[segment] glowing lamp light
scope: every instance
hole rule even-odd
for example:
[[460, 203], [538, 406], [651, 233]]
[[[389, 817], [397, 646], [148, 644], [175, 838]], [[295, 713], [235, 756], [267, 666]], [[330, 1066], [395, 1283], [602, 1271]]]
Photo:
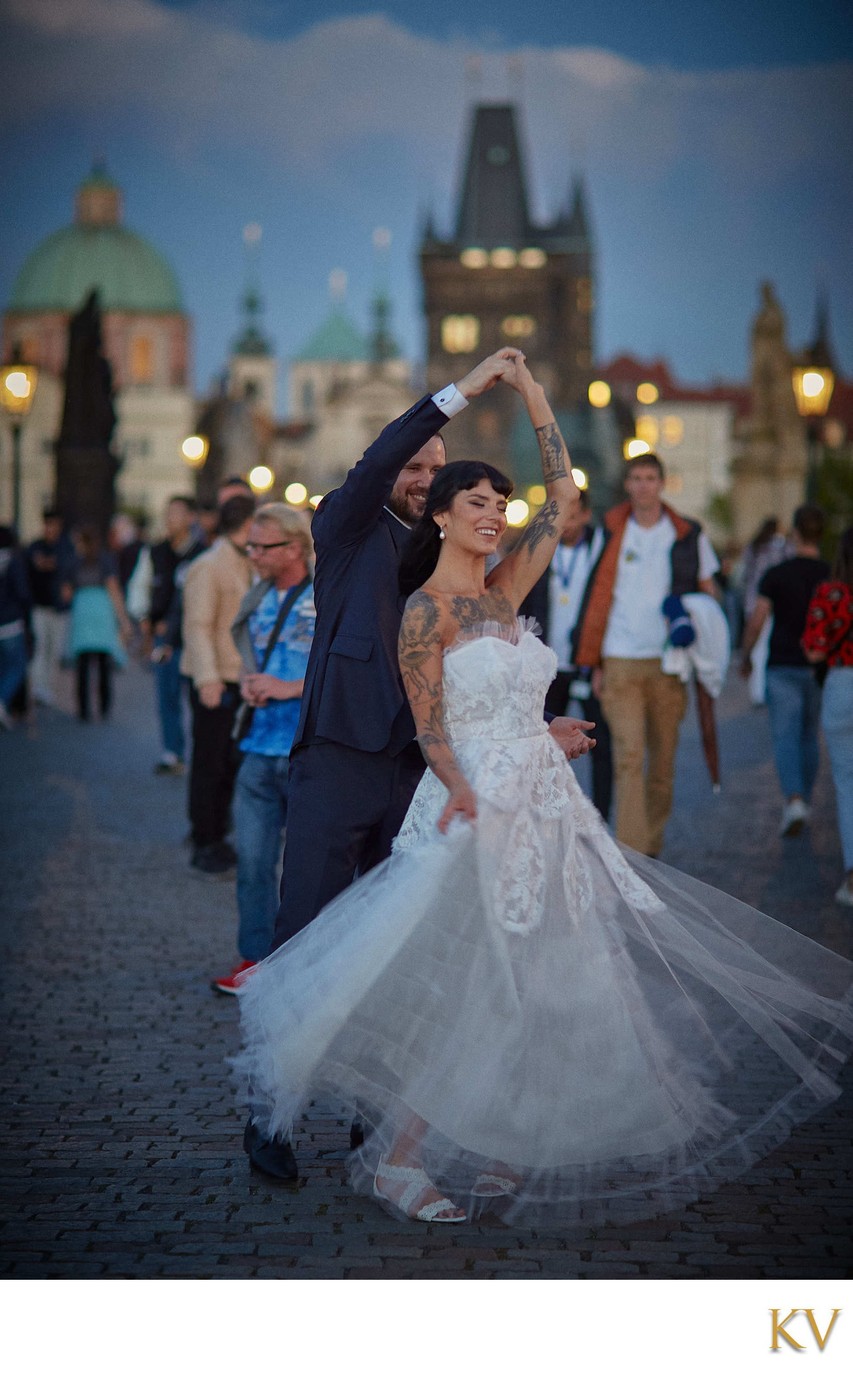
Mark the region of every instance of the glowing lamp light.
[[198, 468], [204, 465], [209, 451], [209, 442], [207, 438], [199, 435], [193, 435], [185, 438], [180, 447], [181, 455], [186, 464], [193, 468]]
[[793, 372], [793, 384], [798, 410], [802, 416], [824, 416], [827, 412], [834, 387], [835, 377], [832, 369], [810, 365], [795, 368]]
[[641, 404], [648, 405], [652, 404], [658, 400], [659, 396], [659, 390], [652, 382], [643, 382], [638, 385], [636, 392], [637, 399]]
[[248, 477], [249, 484], [255, 492], [264, 492], [270, 489], [274, 482], [275, 478], [273, 471], [267, 465], [257, 465], [250, 470]]
[[470, 268], [481, 268], [488, 265], [489, 257], [488, 252], [480, 248], [473, 247], [463, 250], [460, 256], [460, 261], [463, 266]]
[[531, 505], [540, 505], [545, 502], [547, 495], [546, 487], [542, 484], [535, 484], [528, 487], [527, 492], [527, 496], [528, 500]]
[[310, 506], [315, 509], [316, 509], [325, 495], [319, 494], [315, 494], [310, 496], [308, 501]]
[[512, 527], [521, 527], [526, 523], [529, 517], [530, 509], [528, 503], [521, 499], [514, 499], [507, 504], [506, 513], [507, 523]]
[[591, 382], [588, 388], [588, 398], [591, 405], [597, 408], [604, 408], [608, 406], [611, 400], [612, 395], [610, 386], [604, 380], [596, 380]]
[[626, 460], [634, 459], [651, 452], [651, 447], [647, 442], [637, 437], [627, 439], [623, 446], [623, 454]]
[[571, 472], [572, 477], [576, 485], [579, 490], [586, 490], [589, 484], [589, 480], [587, 474], [583, 469], [576, 467], [572, 467]]
[[547, 261], [547, 255], [542, 249], [531, 247], [522, 249], [518, 257], [518, 261], [521, 266], [525, 268], [539, 268], [544, 266]]
[[38, 371], [35, 366], [16, 362], [11, 366], [6, 368], [0, 376], [2, 380], [2, 389], [0, 393], [0, 404], [6, 412], [13, 416], [25, 416], [29, 411], [32, 404], [36, 386]]
[[636, 434], [639, 439], [646, 442], [652, 447], [657, 444], [659, 437], [659, 427], [656, 418], [647, 414], [637, 416], [636, 423]]
[[284, 498], [289, 504], [298, 505], [305, 503], [308, 497], [308, 492], [306, 486], [300, 482], [294, 482], [287, 485], [284, 492]]
[[491, 251], [490, 260], [492, 267], [502, 269], [511, 268], [515, 266], [517, 261], [517, 257], [516, 253], [513, 249], [505, 247], [500, 247]]

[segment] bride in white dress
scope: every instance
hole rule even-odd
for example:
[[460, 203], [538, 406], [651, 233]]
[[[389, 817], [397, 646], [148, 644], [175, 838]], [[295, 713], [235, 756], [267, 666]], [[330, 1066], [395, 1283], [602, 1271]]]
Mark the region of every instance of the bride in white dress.
[[551, 560], [574, 489], [567, 452], [543, 392], [519, 358], [504, 376], [524, 399], [542, 451], [547, 501], [511, 554], [486, 577], [485, 566], [504, 532], [509, 481], [475, 461], [449, 464], [436, 477], [400, 577], [411, 588], [400, 635], [400, 664], [428, 767], [390, 857], [331, 903], [309, 926], [252, 971], [239, 993], [246, 1048], [237, 1063], [252, 1084], [254, 1117], [267, 1135], [287, 1138], [312, 1097], [331, 1097], [358, 1109], [368, 1135], [350, 1160], [351, 1182], [398, 1216], [455, 1223], [489, 1210], [507, 1221], [590, 1222], [645, 1218], [678, 1206], [743, 1171], [840, 1090], [833, 1078], [853, 1039], [853, 964], [719, 891], [615, 844], [543, 721], [543, 697], [555, 671], [555, 657], [516, 616], [521, 601]]

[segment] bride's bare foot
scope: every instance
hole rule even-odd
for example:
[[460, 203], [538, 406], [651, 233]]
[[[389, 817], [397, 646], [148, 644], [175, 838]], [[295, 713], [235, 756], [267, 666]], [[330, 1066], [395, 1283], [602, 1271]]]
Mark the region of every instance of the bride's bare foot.
[[383, 1199], [399, 1208], [408, 1217], [415, 1220], [455, 1223], [466, 1221], [466, 1214], [439, 1191], [431, 1181], [422, 1167], [397, 1163], [380, 1158], [374, 1180], [374, 1192], [379, 1199]]

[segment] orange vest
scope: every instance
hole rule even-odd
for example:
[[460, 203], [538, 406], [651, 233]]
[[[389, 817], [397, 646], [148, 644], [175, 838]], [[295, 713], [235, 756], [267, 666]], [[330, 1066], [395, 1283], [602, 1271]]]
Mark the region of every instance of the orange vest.
[[[607, 512], [603, 520], [608, 539], [592, 577], [582, 610], [573, 659], [576, 665], [593, 667], [600, 664], [602, 648], [611, 606], [621, 547], [631, 510], [630, 502], [626, 501]], [[664, 503], [661, 508], [676, 528], [676, 541], [685, 538], [696, 528], [696, 524], [678, 514]]]

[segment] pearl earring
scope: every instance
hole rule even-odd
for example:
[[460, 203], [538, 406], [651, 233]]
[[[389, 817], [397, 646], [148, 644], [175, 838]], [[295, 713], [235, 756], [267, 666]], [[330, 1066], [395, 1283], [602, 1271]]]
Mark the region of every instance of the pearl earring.
[[445, 540], [446, 534], [444, 529], [440, 527], [439, 532], [439, 536], [440, 540]]

